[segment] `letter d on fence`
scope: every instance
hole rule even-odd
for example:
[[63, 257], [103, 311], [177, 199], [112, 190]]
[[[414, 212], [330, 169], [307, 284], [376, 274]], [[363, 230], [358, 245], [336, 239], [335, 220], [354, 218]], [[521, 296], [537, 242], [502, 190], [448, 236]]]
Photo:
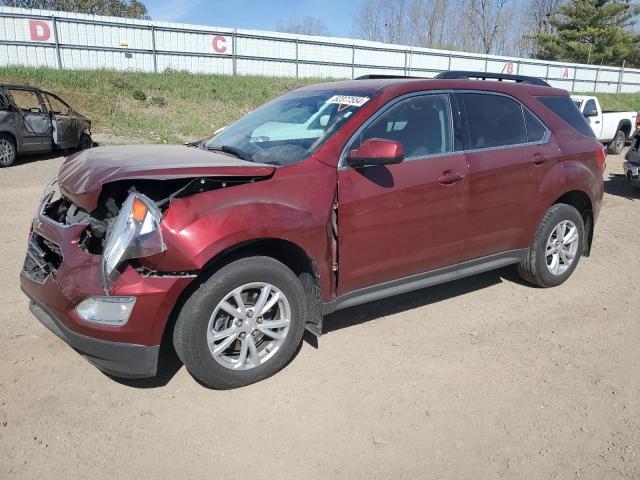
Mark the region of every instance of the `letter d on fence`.
[[30, 36], [32, 41], [37, 41], [44, 42], [49, 40], [51, 36], [51, 29], [49, 25], [46, 21], [40, 20], [30, 19], [29, 22]]

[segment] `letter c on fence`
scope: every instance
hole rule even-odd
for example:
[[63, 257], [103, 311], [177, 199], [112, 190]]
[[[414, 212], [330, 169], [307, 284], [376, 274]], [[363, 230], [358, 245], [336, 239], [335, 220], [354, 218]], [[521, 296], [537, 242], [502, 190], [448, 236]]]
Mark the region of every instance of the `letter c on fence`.
[[49, 26], [47, 22], [41, 20], [29, 19], [30, 36], [32, 41], [48, 41], [51, 35], [51, 31]]
[[215, 53], [225, 53], [227, 50], [226, 41], [227, 43], [227, 38], [221, 35], [217, 35], [213, 37], [212, 42], [212, 47]]

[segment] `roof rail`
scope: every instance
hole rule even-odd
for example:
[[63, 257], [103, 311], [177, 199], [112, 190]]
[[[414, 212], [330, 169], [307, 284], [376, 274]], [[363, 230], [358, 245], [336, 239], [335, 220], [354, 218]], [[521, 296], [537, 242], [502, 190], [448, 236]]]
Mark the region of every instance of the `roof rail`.
[[377, 74], [366, 74], [368, 75], [363, 75], [355, 78], [355, 80], [381, 79], [428, 79], [428, 77], [423, 77], [407, 76], [399, 75]]
[[484, 72], [462, 71], [446, 71], [440, 73], [433, 78], [436, 79], [475, 79], [482, 80], [491, 79], [501, 81], [505, 80], [512, 81], [516, 83], [520, 83], [551, 87], [546, 81], [535, 77], [519, 75]]

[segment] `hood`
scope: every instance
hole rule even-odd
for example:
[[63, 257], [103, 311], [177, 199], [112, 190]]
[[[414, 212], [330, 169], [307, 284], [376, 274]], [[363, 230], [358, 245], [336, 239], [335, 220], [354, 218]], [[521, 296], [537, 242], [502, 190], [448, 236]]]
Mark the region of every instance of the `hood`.
[[143, 179], [148, 180], [166, 180], [197, 177], [249, 177], [258, 178], [270, 176], [276, 170], [273, 166], [242, 160], [226, 154], [180, 145], [136, 145], [134, 146], [110, 146], [88, 149], [67, 158], [61, 166], [58, 177], [58, 183], [64, 195], [77, 205], [88, 211], [94, 210], [103, 185], [121, 180]]

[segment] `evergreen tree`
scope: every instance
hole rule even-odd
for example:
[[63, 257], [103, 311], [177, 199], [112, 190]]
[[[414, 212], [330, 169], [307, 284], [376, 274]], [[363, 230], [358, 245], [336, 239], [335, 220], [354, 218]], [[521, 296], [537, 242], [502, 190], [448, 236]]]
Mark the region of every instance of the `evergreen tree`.
[[640, 66], [640, 35], [633, 32], [632, 28], [640, 11], [640, 7], [630, 4], [628, 0], [572, 0], [558, 7], [555, 13], [550, 16], [549, 21], [551, 32], [535, 35], [536, 50], [535, 56], [540, 59], [581, 63], [621, 65], [624, 59], [628, 67]]

